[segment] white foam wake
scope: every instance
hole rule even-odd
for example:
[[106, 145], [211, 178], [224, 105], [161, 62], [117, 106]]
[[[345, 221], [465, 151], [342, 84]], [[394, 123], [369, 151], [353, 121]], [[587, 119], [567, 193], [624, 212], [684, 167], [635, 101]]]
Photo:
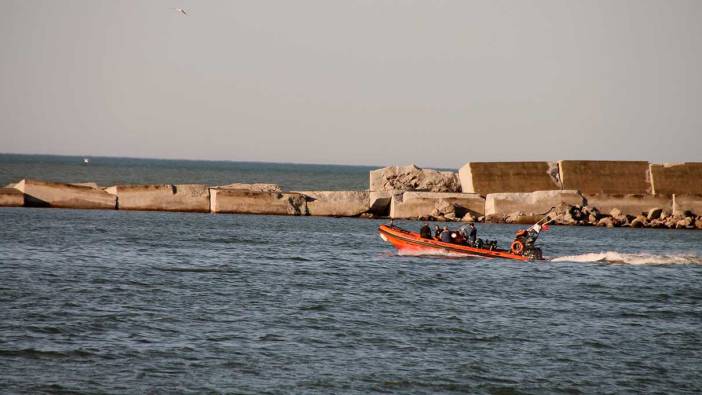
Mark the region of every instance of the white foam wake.
[[645, 253], [622, 253], [614, 251], [607, 251], [598, 253], [588, 253], [577, 255], [557, 257], [550, 260], [554, 262], [600, 262], [618, 264], [626, 264], [637, 265], [656, 264], [660, 265], [665, 264], [702, 264], [702, 257], [694, 254], [664, 254], [660, 255]]

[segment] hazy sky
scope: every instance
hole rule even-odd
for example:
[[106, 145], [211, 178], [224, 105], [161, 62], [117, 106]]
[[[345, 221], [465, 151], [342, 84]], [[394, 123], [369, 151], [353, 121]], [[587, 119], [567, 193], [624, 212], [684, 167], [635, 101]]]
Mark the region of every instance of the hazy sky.
[[[0, 0], [0, 152], [317, 163], [370, 164], [378, 165], [416, 163], [421, 166], [458, 167], [468, 161], [584, 159], [638, 159], [654, 161], [702, 161], [702, 1], [648, 0], [440, 1], [303, 1], [232, 1]], [[175, 12], [175, 7], [187, 9], [188, 17]]]

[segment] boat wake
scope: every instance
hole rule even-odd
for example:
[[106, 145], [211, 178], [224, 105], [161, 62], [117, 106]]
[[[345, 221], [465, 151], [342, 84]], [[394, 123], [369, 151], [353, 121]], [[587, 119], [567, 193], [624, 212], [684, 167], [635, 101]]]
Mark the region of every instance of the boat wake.
[[645, 265], [693, 264], [702, 264], [702, 257], [694, 254], [661, 254], [661, 255], [645, 253], [622, 253], [614, 251], [608, 251], [597, 253], [589, 253], [576, 255], [557, 257], [550, 260], [553, 262], [596, 262], [616, 264]]

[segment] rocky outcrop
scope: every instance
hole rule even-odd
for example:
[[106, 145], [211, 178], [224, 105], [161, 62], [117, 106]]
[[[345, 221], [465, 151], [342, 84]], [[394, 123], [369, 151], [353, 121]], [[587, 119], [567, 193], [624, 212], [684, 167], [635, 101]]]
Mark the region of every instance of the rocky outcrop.
[[307, 215], [308, 213], [306, 196], [299, 193], [259, 192], [246, 190], [228, 189], [210, 189], [211, 211], [215, 213], [259, 214], [280, 215]]
[[0, 188], [0, 207], [18, 207], [24, 205], [24, 194], [18, 190], [14, 188]]
[[691, 162], [687, 163], [677, 163], [651, 164], [650, 169], [652, 193], [669, 196], [675, 194], [698, 195], [702, 195], [702, 162]]
[[318, 216], [353, 217], [358, 216], [369, 211], [369, 192], [365, 191], [301, 191], [300, 193], [306, 196], [306, 202], [307, 210], [309, 215]]
[[675, 194], [673, 197], [673, 204], [672, 211], [673, 215], [682, 216], [688, 214], [694, 214], [702, 216], [702, 195]]
[[442, 172], [430, 169], [422, 169], [414, 165], [406, 166], [392, 166], [370, 171], [370, 192], [389, 191], [414, 191], [437, 192], [461, 192], [460, 183], [457, 174], [453, 172], [442, 171]]
[[208, 186], [200, 184], [181, 184], [177, 185], [165, 184], [158, 185], [123, 185], [113, 186], [105, 189], [105, 191], [117, 197], [119, 211], [120, 210], [165, 211], [188, 212], [210, 212], [210, 207], [209, 190]]
[[485, 212], [486, 220], [497, 222], [515, 222], [519, 223], [528, 222], [534, 222], [542, 217], [549, 209], [563, 205], [583, 205], [585, 200], [583, 196], [577, 191], [573, 190], [551, 190], [547, 191], [539, 191], [528, 193], [500, 193], [490, 194], [486, 195]]
[[559, 165], [559, 172], [562, 183], [564, 189], [577, 190], [585, 194], [646, 194], [651, 192], [648, 162], [642, 161], [588, 161], [560, 160]]
[[116, 197], [102, 190], [90, 187], [44, 181], [25, 179], [15, 184], [15, 188], [23, 193], [25, 198], [24, 201], [26, 206], [67, 208], [86, 209], [116, 209]]
[[478, 194], [452, 193], [420, 192], [403, 192], [405, 193], [393, 195], [391, 203], [390, 213], [390, 217], [394, 219], [405, 218], [422, 218], [444, 220], [460, 220], [468, 214], [472, 216], [482, 216], [484, 212], [485, 201], [483, 197]]
[[247, 190], [255, 192], [283, 192], [280, 186], [276, 184], [260, 183], [254, 183], [250, 184], [242, 183], [233, 183], [227, 185], [212, 187], [215, 189], [220, 189], [243, 190]]
[[535, 191], [561, 189], [559, 172], [557, 163], [553, 162], [468, 162], [459, 171], [460, 181], [463, 193], [478, 193], [484, 195], [493, 193], [531, 192]]
[[660, 208], [668, 211], [672, 211], [672, 199], [666, 196], [644, 195], [621, 195], [596, 194], [592, 195], [584, 195], [588, 206], [596, 207], [599, 211], [607, 213], [613, 209], [617, 209], [625, 215], [630, 215], [637, 216], [646, 213], [655, 208]]
[[610, 227], [655, 228], [684, 229], [702, 229], [702, 216], [697, 216], [693, 213], [687, 212], [684, 214], [672, 214], [667, 210], [660, 208], [654, 208], [645, 213], [637, 215], [628, 215], [623, 213], [622, 210], [615, 208], [607, 213], [590, 206], [586, 206], [563, 204], [550, 212], [548, 216], [551, 224], [562, 225], [576, 225]]

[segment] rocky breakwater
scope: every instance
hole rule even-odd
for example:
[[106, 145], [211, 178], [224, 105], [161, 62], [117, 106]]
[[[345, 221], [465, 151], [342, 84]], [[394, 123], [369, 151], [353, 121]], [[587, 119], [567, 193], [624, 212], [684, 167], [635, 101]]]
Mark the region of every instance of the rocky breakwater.
[[280, 187], [274, 184], [229, 184], [231, 185], [210, 188], [210, 210], [214, 213], [253, 214], [284, 215], [308, 215], [307, 202], [307, 197], [301, 193], [291, 192], [282, 192]]
[[607, 212], [601, 212], [598, 208], [586, 205], [582, 206], [561, 205], [549, 214], [552, 224], [565, 225], [598, 226], [611, 228], [616, 227], [649, 228], [688, 229], [702, 229], [702, 217], [690, 212], [673, 214], [668, 210], [661, 208], [654, 208], [646, 212], [635, 215], [624, 214], [621, 210], [615, 208]]
[[[459, 193], [461, 189], [460, 183], [457, 173], [446, 171], [439, 171], [431, 169], [422, 169], [413, 164], [405, 166], [391, 166], [370, 171], [369, 194], [369, 209], [371, 213], [382, 216], [390, 216], [392, 200], [402, 201], [402, 195], [407, 192]], [[429, 216], [433, 208], [419, 216]], [[433, 199], [439, 199], [435, 195]], [[428, 195], [425, 199], [429, 199]]]
[[116, 204], [117, 200], [115, 196], [106, 192], [101, 189], [89, 186], [25, 179], [13, 184], [13, 188], [19, 191], [24, 195], [24, 206], [43, 207], [67, 208], [82, 209], [116, 209]]
[[117, 209], [124, 210], [159, 211], [194, 212], [210, 212], [210, 204], [209, 187], [201, 184], [182, 184], [178, 185], [166, 184], [159, 185], [119, 185], [106, 188], [105, 191], [110, 194], [116, 196], [117, 200]]

